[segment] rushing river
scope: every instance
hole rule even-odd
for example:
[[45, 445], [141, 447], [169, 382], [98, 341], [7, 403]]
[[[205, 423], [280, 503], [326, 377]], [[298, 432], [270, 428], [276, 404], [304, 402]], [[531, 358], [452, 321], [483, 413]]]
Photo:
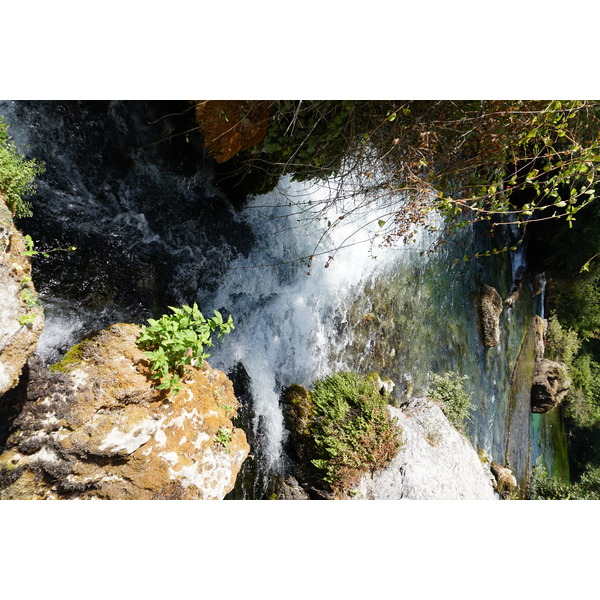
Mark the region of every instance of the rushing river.
[[[498, 244], [484, 227], [470, 227], [446, 240], [435, 253], [427, 253], [440, 234], [420, 231], [415, 242], [382, 249], [368, 242], [374, 232], [366, 227], [326, 266], [328, 252], [306, 265], [327, 223], [336, 220], [335, 210], [317, 215], [309, 210], [326, 197], [328, 189], [281, 181], [277, 191], [251, 199], [238, 211], [214, 184], [211, 161], [203, 165], [197, 137], [171, 136], [189, 126], [184, 103], [136, 102], [2, 102], [0, 108], [21, 151], [44, 161], [47, 169], [34, 200], [34, 217], [20, 224], [41, 249], [77, 246], [76, 252], [53, 251], [48, 259], [36, 256], [34, 276], [46, 310], [47, 324], [37, 352], [52, 362], [89, 332], [117, 321], [140, 322], [166, 311], [168, 305], [197, 302], [206, 315], [217, 309], [234, 316], [236, 331], [216, 345], [208, 362], [242, 380], [256, 464], [251, 485], [244, 488], [244, 497], [262, 497], [268, 477], [286, 470], [281, 446], [285, 435], [279, 401], [281, 389], [294, 382], [309, 386], [314, 380], [337, 369], [375, 370], [396, 382], [397, 399], [426, 390], [429, 374], [452, 370], [467, 376], [466, 387], [473, 397], [474, 409], [467, 431], [473, 444], [512, 469], [525, 487], [533, 459], [543, 459], [550, 470], [569, 478], [564, 435], [559, 414], [530, 417], [528, 389], [531, 366], [526, 344], [535, 300], [526, 275], [518, 302], [501, 315], [501, 346], [484, 350], [478, 332], [475, 297], [482, 282], [492, 286], [506, 298], [523, 263], [522, 253], [477, 260], [461, 260]], [[362, 222], [356, 221], [333, 227], [318, 247], [325, 251], [339, 247]]]

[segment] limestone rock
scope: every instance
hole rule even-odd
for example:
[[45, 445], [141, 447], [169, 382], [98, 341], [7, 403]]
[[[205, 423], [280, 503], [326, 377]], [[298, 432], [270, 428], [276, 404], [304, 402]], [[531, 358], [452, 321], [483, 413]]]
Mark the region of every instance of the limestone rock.
[[148, 378], [148, 361], [135, 344], [140, 328], [134, 325], [118, 324], [92, 336], [80, 344], [51, 372], [44, 368], [31, 369], [26, 402], [13, 427], [0, 460], [0, 499], [222, 499], [234, 486], [237, 472], [250, 451], [244, 433], [233, 426], [230, 418], [235, 415], [238, 405], [231, 382], [224, 373], [211, 369], [205, 362], [201, 370], [190, 366], [184, 388], [174, 397], [153, 387]]
[[560, 404], [568, 392], [571, 382], [567, 375], [567, 367], [565, 364], [547, 359], [540, 359], [536, 364], [531, 394], [532, 411], [536, 413], [543, 413], [551, 410]]
[[15, 385], [29, 356], [33, 354], [44, 325], [43, 311], [37, 297], [31, 278], [31, 265], [28, 257], [22, 254], [26, 248], [23, 236], [15, 227], [11, 214], [6, 205], [4, 198], [0, 194], [0, 396]]
[[500, 343], [500, 327], [499, 322], [503, 307], [503, 301], [496, 289], [483, 283], [478, 297], [478, 306], [479, 326], [483, 344], [486, 348], [495, 346]]
[[496, 483], [496, 490], [500, 495], [501, 497], [505, 498], [516, 489], [517, 485], [516, 479], [511, 470], [492, 460], [491, 467], [491, 471], [494, 476]]
[[511, 293], [504, 301], [506, 305], [512, 308], [516, 303], [519, 297], [522, 287], [522, 281], [518, 281], [515, 285]]
[[351, 497], [357, 499], [413, 499], [417, 500], [436, 499], [496, 499], [493, 487], [493, 478], [488, 467], [481, 462], [475, 450], [467, 439], [452, 426], [439, 407], [429, 400], [422, 398], [415, 398], [406, 406], [400, 409], [390, 406], [389, 409], [401, 428], [403, 444], [397, 455], [385, 469], [363, 476], [358, 486], [353, 490]]

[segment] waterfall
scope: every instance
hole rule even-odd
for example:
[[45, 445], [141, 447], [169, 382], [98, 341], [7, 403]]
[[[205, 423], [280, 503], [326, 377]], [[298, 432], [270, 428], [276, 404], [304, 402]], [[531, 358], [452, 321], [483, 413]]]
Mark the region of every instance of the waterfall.
[[[317, 249], [320, 255], [309, 259], [322, 235], [325, 224], [334, 221], [338, 216], [334, 207], [319, 212], [318, 217], [298, 212], [298, 200], [309, 206], [319, 206], [327, 200], [325, 188], [295, 184], [284, 179], [275, 192], [252, 199], [237, 218], [250, 225], [257, 241], [248, 256], [240, 256], [231, 262], [214, 294], [199, 293], [198, 298], [203, 304], [221, 308], [235, 316], [236, 332], [223, 342], [213, 357], [215, 365], [230, 371], [235, 363], [241, 362], [250, 376], [257, 427], [260, 419], [266, 431], [266, 448], [267, 466], [276, 472], [282, 469], [282, 444], [284, 432], [279, 400], [281, 389], [295, 382], [307, 386], [335, 369], [352, 368], [351, 364], [331, 361], [336, 343], [336, 326], [345, 319], [345, 309], [355, 294], [360, 293], [365, 281], [385, 271], [398, 252], [398, 248], [374, 248], [372, 242], [373, 232], [358, 220], [347, 221], [331, 230]], [[335, 259], [326, 267], [328, 259], [347, 238], [352, 245], [338, 252]], [[304, 225], [299, 223], [299, 214], [305, 221]]]

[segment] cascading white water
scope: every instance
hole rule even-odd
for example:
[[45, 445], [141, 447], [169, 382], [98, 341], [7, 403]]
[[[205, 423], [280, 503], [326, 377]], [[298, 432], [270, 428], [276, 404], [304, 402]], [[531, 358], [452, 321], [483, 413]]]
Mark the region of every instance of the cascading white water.
[[[384, 271], [398, 255], [399, 248], [377, 248], [372, 245], [376, 228], [363, 226], [365, 221], [360, 217], [341, 222], [333, 205], [316, 217], [314, 212], [299, 212], [297, 200], [306, 206], [321, 206], [327, 199], [327, 189], [307, 186], [283, 180], [276, 191], [250, 201], [239, 217], [251, 226], [256, 238], [256, 243], [249, 255], [238, 258], [231, 263], [217, 290], [209, 299], [203, 298], [203, 306], [223, 307], [234, 316], [237, 330], [219, 346], [212, 359], [216, 366], [228, 371], [236, 362], [242, 362], [251, 379], [256, 426], [261, 419], [266, 435], [264, 451], [269, 469], [278, 472], [282, 467], [283, 420], [279, 400], [282, 388], [294, 382], [306, 385], [334, 370], [351, 366], [331, 363], [336, 319], [344, 319], [346, 308], [367, 280]], [[327, 223], [336, 223], [316, 249]], [[309, 256], [315, 252], [322, 253], [314, 257], [309, 268]], [[371, 212], [367, 220], [372, 221], [377, 212]], [[335, 252], [344, 243], [351, 245]], [[325, 266], [333, 253], [336, 258]], [[306, 219], [300, 227], [299, 219]]]

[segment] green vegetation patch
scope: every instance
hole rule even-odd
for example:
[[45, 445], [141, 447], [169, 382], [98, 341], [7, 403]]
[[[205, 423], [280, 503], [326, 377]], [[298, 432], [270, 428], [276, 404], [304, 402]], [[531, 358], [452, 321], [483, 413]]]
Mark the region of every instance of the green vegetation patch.
[[427, 396], [437, 402], [448, 419], [459, 431], [463, 431], [466, 421], [471, 419], [470, 412], [472, 409], [472, 399], [471, 394], [467, 393], [464, 388], [464, 381], [469, 378], [466, 376], [460, 376], [457, 372], [450, 371], [443, 375], [431, 374], [430, 379], [430, 386], [426, 393]]
[[90, 340], [86, 338], [68, 350], [62, 359], [49, 367], [50, 372], [66, 372], [71, 364], [81, 362], [84, 358], [85, 347], [90, 343]]
[[158, 381], [157, 389], [164, 389], [176, 395], [182, 388], [181, 379], [184, 375], [184, 368], [189, 365], [201, 367], [204, 359], [209, 356], [203, 349], [212, 346], [212, 334], [216, 333], [220, 338], [234, 329], [233, 321], [231, 316], [225, 322], [220, 312], [214, 310], [214, 316], [208, 319], [203, 316], [195, 302], [192, 307], [185, 305], [180, 308], [170, 307], [172, 314], [163, 315], [159, 320], [148, 319], [148, 325], [143, 325], [136, 343], [150, 361], [151, 378]]
[[384, 467], [396, 454], [401, 445], [401, 430], [389, 414], [386, 396], [381, 395], [375, 384], [355, 372], [339, 372], [317, 382], [310, 395], [311, 411], [308, 422], [308, 430], [311, 440], [311, 462], [321, 473], [324, 480], [337, 492], [347, 491], [356, 484], [362, 474]]
[[534, 465], [530, 488], [530, 498], [536, 500], [546, 499], [547, 500], [600, 500], [600, 467], [588, 466], [577, 482], [570, 484], [561, 483], [557, 478], [549, 476], [544, 466], [539, 462]]
[[8, 126], [0, 115], [0, 193], [6, 197], [8, 208], [16, 218], [31, 216], [31, 206], [23, 197], [35, 193], [35, 178], [44, 171], [43, 165], [34, 159], [29, 160], [19, 153], [14, 143], [8, 134]]

